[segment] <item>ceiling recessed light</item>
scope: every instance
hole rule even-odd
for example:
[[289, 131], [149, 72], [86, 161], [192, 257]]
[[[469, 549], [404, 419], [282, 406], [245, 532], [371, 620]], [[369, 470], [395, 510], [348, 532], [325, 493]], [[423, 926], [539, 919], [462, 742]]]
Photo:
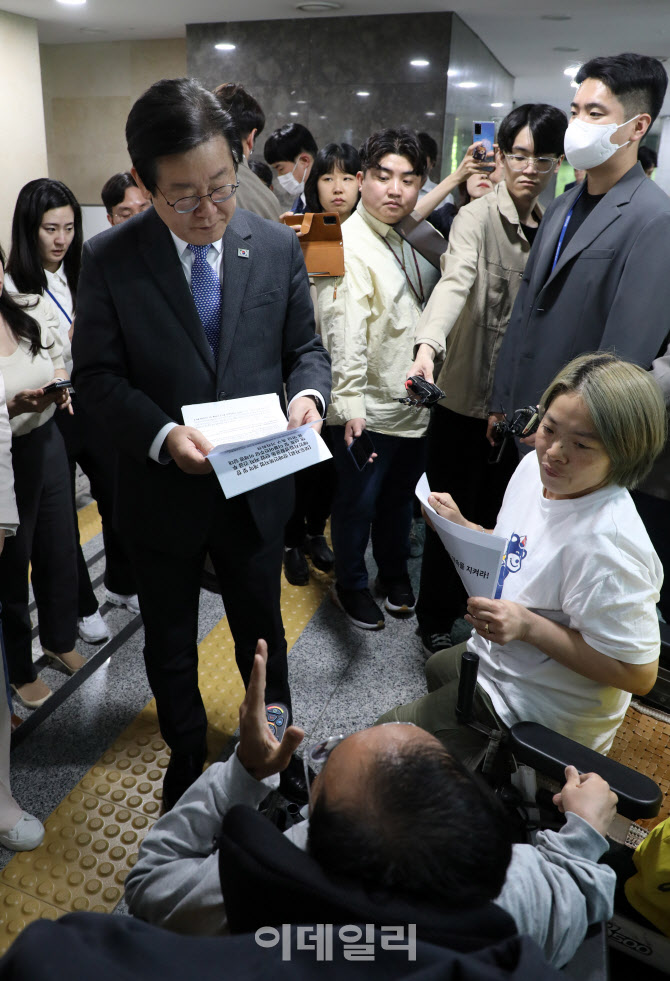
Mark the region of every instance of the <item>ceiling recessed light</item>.
[[460, 87], [466, 89], [471, 89], [478, 86], [479, 83], [472, 81], [465, 81], [460, 83], [457, 83], [457, 87]]
[[432, 117], [436, 116], [436, 113], [431, 111], [428, 111], [424, 114], [428, 117]]
[[302, 105], [307, 104], [306, 101], [307, 100], [296, 100], [296, 104], [300, 104]]
[[360, 97], [366, 97], [370, 95], [370, 91], [359, 91], [355, 93], [357, 94], [356, 95]]
[[410, 60], [410, 65], [414, 67], [425, 67], [429, 66], [430, 62], [425, 59], [417, 59]]
[[228, 42], [216, 43], [215, 48], [220, 51], [232, 51], [236, 49], [236, 45]]
[[309, 2], [304, 2], [296, 5], [296, 9], [306, 12], [313, 12], [317, 13], [341, 8], [341, 4], [332, 0], [309, 0]]
[[294, 111], [292, 111], [289, 113], [292, 117], [296, 117], [299, 115], [298, 112]]
[[325, 115], [321, 115], [318, 117], [322, 120], [326, 119], [328, 117]]
[[495, 102], [497, 103], [490, 103], [491, 107], [496, 108], [500, 108], [504, 106], [504, 103], [500, 102]]
[[576, 47], [564, 46], [557, 46], [553, 47], [553, 51], [568, 53], [574, 53], [579, 51], [580, 49]]
[[570, 15], [554, 14], [546, 14], [540, 16], [540, 20], [541, 19], [548, 21], [568, 21], [572, 19]]
[[580, 69], [581, 65], [573, 65], [565, 68], [563, 74], [573, 79]]
[[458, 76], [461, 72], [457, 69], [455, 69], [450, 68], [447, 72], [447, 76], [450, 77], [454, 77]]

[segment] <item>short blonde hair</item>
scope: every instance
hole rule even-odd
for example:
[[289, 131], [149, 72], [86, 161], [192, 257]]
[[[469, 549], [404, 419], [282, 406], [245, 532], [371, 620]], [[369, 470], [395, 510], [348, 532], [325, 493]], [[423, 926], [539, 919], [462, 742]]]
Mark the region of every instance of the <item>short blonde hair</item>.
[[629, 489], [636, 488], [648, 473], [655, 459], [664, 448], [667, 436], [667, 416], [663, 397], [659, 386], [648, 371], [605, 351], [583, 355], [573, 360], [561, 370], [543, 394], [540, 404], [540, 415], [544, 414], [556, 397], [563, 394], [577, 393], [584, 400], [596, 431], [611, 462], [608, 484], [616, 484]]

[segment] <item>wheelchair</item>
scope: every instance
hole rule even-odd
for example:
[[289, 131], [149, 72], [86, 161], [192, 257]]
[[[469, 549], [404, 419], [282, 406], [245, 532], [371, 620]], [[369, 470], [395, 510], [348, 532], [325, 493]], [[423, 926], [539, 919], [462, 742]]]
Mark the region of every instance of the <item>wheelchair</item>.
[[[528, 840], [533, 841], [533, 832], [541, 828], [558, 828], [564, 821], [550, 800], [563, 784], [565, 767], [571, 763], [581, 773], [593, 772], [605, 779], [618, 798], [617, 813], [607, 838], [634, 849], [646, 832], [633, 821], [654, 818], [659, 812], [663, 799], [659, 786], [649, 777], [580, 744], [540, 724], [526, 721], [515, 724], [506, 733], [490, 729], [473, 718], [473, 702], [477, 680], [479, 657], [466, 650], [462, 656], [457, 705], [457, 720], [487, 736], [489, 743], [481, 768], [482, 775], [514, 813], [522, 816]], [[669, 963], [670, 941], [655, 932], [652, 925], [640, 935], [640, 928], [615, 913], [613, 921], [592, 925], [574, 958], [562, 969], [566, 976], [581, 981], [609, 981], [608, 937], [615, 950], [617, 944], [630, 954], [650, 955], [654, 948], [650, 936], [655, 936], [655, 947], [662, 949], [657, 963]]]

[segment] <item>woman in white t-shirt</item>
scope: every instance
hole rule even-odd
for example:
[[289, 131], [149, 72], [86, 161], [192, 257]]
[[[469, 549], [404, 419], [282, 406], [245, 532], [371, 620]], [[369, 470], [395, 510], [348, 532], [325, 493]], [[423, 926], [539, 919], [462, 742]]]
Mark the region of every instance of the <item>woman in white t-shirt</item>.
[[[638, 485], [665, 444], [667, 424], [662, 394], [649, 373], [606, 352], [577, 357], [558, 375], [542, 397], [534, 451], [523, 459], [509, 483], [494, 532], [508, 541], [494, 599], [469, 597], [467, 620], [475, 628], [468, 643], [436, 654], [426, 664], [429, 695], [383, 716], [383, 720], [412, 721], [433, 732], [467, 763], [476, 764], [485, 741], [477, 732], [456, 722], [455, 709], [461, 655], [466, 646], [481, 657], [474, 713], [484, 723], [506, 729], [522, 719], [539, 722], [601, 752], [607, 753], [633, 694], [646, 694], [656, 681], [660, 643], [656, 605], [664, 573], [627, 489]], [[482, 529], [466, 519], [448, 493], [434, 494], [429, 501], [440, 515], [468, 528]]]

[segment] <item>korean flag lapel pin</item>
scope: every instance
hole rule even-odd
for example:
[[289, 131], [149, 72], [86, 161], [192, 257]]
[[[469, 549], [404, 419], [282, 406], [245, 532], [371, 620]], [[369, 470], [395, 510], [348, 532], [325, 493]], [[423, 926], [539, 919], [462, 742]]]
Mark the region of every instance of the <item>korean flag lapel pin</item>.
[[238, 256], [247, 259], [250, 257], [250, 250], [248, 249], [242, 248], [238, 248], [237, 252]]

